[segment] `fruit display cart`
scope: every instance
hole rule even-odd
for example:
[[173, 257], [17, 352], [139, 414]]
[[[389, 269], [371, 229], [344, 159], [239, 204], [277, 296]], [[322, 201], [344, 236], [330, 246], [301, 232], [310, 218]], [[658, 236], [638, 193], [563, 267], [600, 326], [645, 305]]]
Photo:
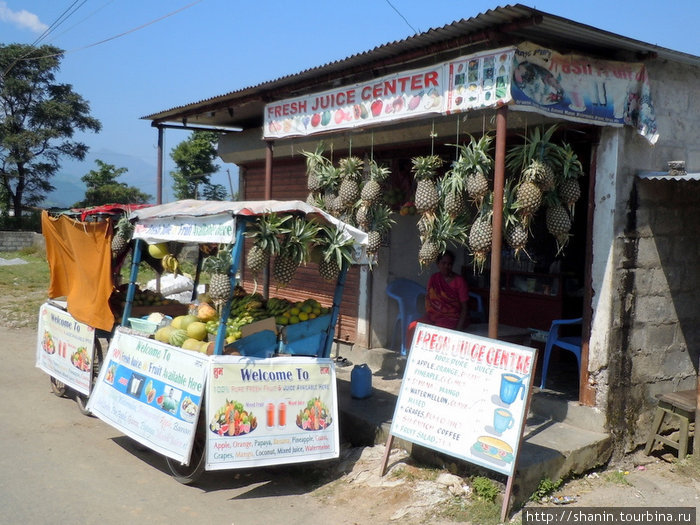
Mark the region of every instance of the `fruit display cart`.
[[[116, 327], [87, 408], [96, 416], [147, 447], [165, 456], [172, 475], [182, 483], [192, 483], [203, 471], [281, 464], [337, 458], [340, 453], [335, 369], [330, 353], [348, 265], [366, 263], [367, 234], [302, 201], [264, 201], [224, 202], [184, 200], [139, 210], [132, 214], [134, 246], [130, 280], [120, 327]], [[132, 311], [139, 265], [143, 253], [160, 258], [172, 257], [167, 248], [175, 243], [198, 246], [195, 284], [203, 271], [210, 277], [207, 293], [194, 299], [187, 314], [166, 318], [155, 304], [142, 327]], [[282, 284], [294, 274], [295, 263], [288, 269], [280, 268], [294, 251], [288, 243], [297, 243], [297, 264], [315, 250], [320, 252], [319, 271], [336, 284], [332, 305], [322, 305], [312, 299], [294, 303], [284, 298], [247, 293], [237, 284], [247, 236], [253, 242], [245, 261], [250, 269], [256, 246], [274, 257], [274, 278]], [[177, 267], [177, 261], [168, 260], [163, 266]], [[328, 265], [337, 267], [337, 271], [320, 270]]]

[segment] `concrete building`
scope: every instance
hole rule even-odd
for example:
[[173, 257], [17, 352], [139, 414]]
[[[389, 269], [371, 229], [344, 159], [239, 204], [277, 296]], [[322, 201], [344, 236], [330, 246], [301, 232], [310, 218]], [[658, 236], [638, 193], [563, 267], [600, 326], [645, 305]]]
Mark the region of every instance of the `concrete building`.
[[[505, 140], [506, 149], [522, 142], [521, 136], [557, 123], [556, 140], [570, 143], [583, 165], [582, 196], [576, 205], [574, 227], [564, 255], [557, 255], [553, 241], [547, 239], [543, 217], [534, 223], [533, 260], [513, 260], [508, 252], [500, 260], [500, 323], [547, 331], [551, 319], [583, 316], [582, 370], [578, 379], [575, 369], [564, 380], [579, 385], [579, 401], [602, 411], [619, 450], [630, 450], [645, 442], [656, 393], [693, 387], [697, 376], [700, 336], [698, 325], [700, 280], [696, 262], [700, 255], [697, 183], [693, 170], [700, 171], [700, 58], [617, 35], [520, 5], [496, 9], [310, 70], [146, 116], [161, 133], [170, 128], [223, 130], [218, 146], [221, 160], [239, 165], [244, 199], [306, 199], [307, 193], [303, 151], [313, 151], [321, 139], [336, 160], [350, 154], [378, 159], [392, 168], [391, 188], [404, 191], [398, 202], [412, 200], [411, 158], [436, 152], [449, 164], [456, 156], [454, 145], [484, 133], [495, 134], [500, 118], [506, 129], [496, 140]], [[395, 214], [397, 220], [379, 253], [379, 264], [373, 271], [354, 269], [349, 273], [337, 338], [364, 348], [389, 348], [397, 307], [385, 295], [386, 284], [402, 276], [425, 284], [432, 270], [419, 267], [417, 255], [420, 243], [415, 216]], [[333, 290], [308, 269], [302, 269], [284, 295], [329, 297]], [[488, 274], [473, 273], [468, 247], [458, 247], [458, 261], [473, 288], [488, 302]], [[688, 174], [668, 174], [668, 161], [684, 161]], [[502, 56], [510, 93], [499, 91], [498, 79]], [[470, 102], [472, 79], [477, 95]], [[470, 64], [479, 72], [470, 80]]]

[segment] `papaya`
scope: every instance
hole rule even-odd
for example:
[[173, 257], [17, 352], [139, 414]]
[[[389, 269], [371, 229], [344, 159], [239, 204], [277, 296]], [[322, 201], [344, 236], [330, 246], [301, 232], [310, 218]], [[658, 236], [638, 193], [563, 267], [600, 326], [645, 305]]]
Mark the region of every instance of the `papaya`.
[[184, 349], [196, 351], [200, 352], [201, 343], [203, 343], [199, 340], [192, 338], [187, 338], [182, 344], [182, 348]]
[[173, 330], [176, 330], [171, 326], [166, 326], [157, 330], [154, 335], [154, 339], [161, 342], [165, 343], [169, 343], [169, 339], [171, 334]]
[[217, 317], [217, 311], [213, 307], [206, 303], [201, 303], [197, 308], [197, 317], [200, 321], [205, 322], [213, 320]]

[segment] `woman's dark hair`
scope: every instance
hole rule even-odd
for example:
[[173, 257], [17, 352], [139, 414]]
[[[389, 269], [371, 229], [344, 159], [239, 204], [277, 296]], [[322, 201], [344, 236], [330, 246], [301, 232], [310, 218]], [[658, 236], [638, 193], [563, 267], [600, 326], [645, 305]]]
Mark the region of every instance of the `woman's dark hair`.
[[442, 259], [443, 257], [448, 256], [451, 258], [452, 262], [455, 262], [456, 258], [455, 259], [455, 254], [450, 250], [445, 250], [445, 251], [438, 255], [437, 260], [436, 258], [436, 263], [439, 263]]

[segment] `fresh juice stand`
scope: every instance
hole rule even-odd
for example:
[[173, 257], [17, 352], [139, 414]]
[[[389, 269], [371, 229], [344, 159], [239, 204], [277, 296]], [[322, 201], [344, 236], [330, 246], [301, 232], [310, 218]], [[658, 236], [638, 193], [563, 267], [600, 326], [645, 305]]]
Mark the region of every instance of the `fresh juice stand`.
[[[228, 321], [236, 298], [229, 298], [221, 307], [214, 340], [196, 350], [188, 350], [121, 327], [116, 329], [87, 407], [95, 415], [145, 446], [164, 455], [173, 476], [182, 483], [191, 483], [204, 471], [293, 463], [336, 458], [340, 454], [335, 370], [330, 352], [348, 265], [344, 264], [338, 276], [332, 305], [305, 321], [284, 327], [284, 334], [273, 321], [272, 328], [262, 329], [227, 345]], [[333, 227], [352, 243], [355, 263], [365, 263], [366, 234], [301, 201], [261, 201], [223, 202], [186, 200], [142, 209], [132, 213], [135, 241], [130, 280], [122, 322], [125, 327], [130, 316], [139, 264], [146, 245], [171, 242], [209, 246], [230, 247], [231, 259], [228, 278], [233, 289], [240, 269], [246, 229], [259, 217], [268, 214], [289, 214]]]

